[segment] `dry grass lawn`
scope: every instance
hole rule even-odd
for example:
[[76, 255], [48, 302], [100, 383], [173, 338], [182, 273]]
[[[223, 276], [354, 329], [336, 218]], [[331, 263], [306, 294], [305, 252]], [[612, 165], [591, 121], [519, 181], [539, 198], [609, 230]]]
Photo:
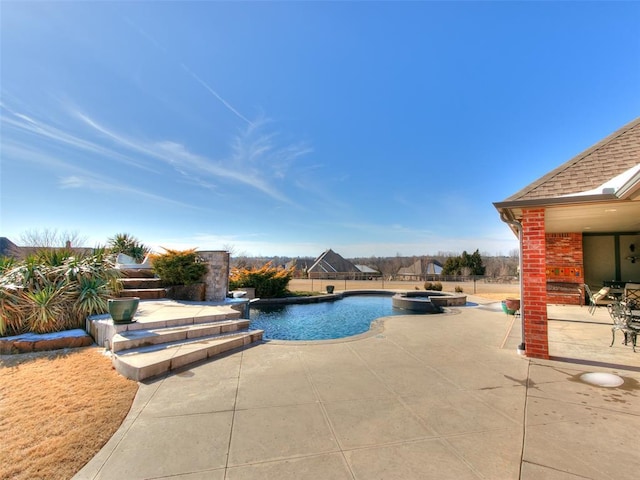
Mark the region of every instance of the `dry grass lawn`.
[[[121, 376], [112, 369], [110, 359], [102, 354], [102, 349], [96, 346], [65, 351], [0, 356], [0, 479], [30, 480], [39, 479], [69, 479], [83, 467], [102, 447], [116, 431], [128, 413], [138, 388], [136, 383]], [[488, 285], [477, 285], [477, 295], [497, 301], [518, 293], [518, 285]], [[375, 282], [349, 282], [348, 288], [382, 288]], [[421, 288], [420, 284], [407, 286], [407, 282], [386, 282], [383, 288]], [[298, 290], [311, 289], [311, 281], [292, 280]], [[342, 287], [339, 282], [315, 281], [314, 290], [324, 289], [324, 284], [335, 283], [337, 288]], [[473, 285], [464, 285], [464, 292], [473, 293]], [[445, 291], [453, 291], [456, 285], [445, 285]]]
[[47, 479], [69, 479], [83, 467], [102, 447], [116, 431], [128, 413], [138, 388], [137, 383], [121, 376], [112, 368], [110, 359], [102, 354], [103, 349], [96, 346], [62, 351], [0, 356], [0, 478], [20, 480]]

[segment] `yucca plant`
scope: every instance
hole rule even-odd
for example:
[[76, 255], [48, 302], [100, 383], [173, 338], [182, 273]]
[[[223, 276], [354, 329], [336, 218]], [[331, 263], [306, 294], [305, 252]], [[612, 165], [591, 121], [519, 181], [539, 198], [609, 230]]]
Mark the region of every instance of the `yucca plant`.
[[20, 334], [27, 330], [25, 319], [25, 311], [23, 297], [23, 292], [21, 288], [7, 281], [3, 278], [0, 282], [0, 336], [13, 335]]
[[43, 264], [51, 267], [62, 266], [67, 260], [69, 258], [74, 256], [74, 252], [72, 250], [64, 248], [58, 249], [40, 249], [35, 252], [34, 256], [36, 260], [39, 264]]
[[16, 262], [14, 258], [10, 257], [2, 256], [0, 256], [0, 275], [14, 267]]
[[86, 316], [107, 311], [107, 299], [117, 293], [122, 287], [120, 280], [120, 272], [115, 268], [112, 260], [103, 250], [94, 255], [71, 255], [71, 251], [58, 254], [50, 252], [43, 256], [32, 255], [16, 266], [4, 272], [0, 278], [0, 335], [17, 334], [29, 331], [40, 333], [65, 330], [71, 328], [83, 327]]
[[48, 333], [66, 329], [61, 327], [66, 326], [69, 322], [69, 317], [72, 313], [69, 308], [71, 296], [69, 285], [61, 282], [43, 285], [31, 291], [25, 293], [24, 297], [26, 302], [25, 307], [26, 311], [25, 320], [31, 332], [40, 333]]
[[105, 278], [95, 277], [82, 277], [77, 284], [77, 298], [75, 303], [76, 311], [84, 317], [95, 314], [103, 313], [107, 311], [108, 302], [107, 301], [111, 294], [108, 282]]

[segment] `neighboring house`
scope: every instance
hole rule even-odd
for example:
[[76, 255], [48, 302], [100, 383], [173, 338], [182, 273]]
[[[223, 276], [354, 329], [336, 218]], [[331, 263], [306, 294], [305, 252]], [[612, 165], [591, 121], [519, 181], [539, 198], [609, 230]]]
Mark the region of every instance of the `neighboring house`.
[[355, 265], [332, 250], [328, 249], [319, 256], [308, 270], [308, 277], [319, 279], [358, 279], [363, 278], [363, 274]]
[[494, 203], [502, 219], [520, 239], [520, 256], [522, 264], [522, 297], [523, 333], [525, 353], [528, 357], [548, 358], [547, 304], [580, 304], [584, 302], [584, 283], [596, 290], [607, 284], [615, 286], [640, 279], [640, 117], [590, 148], [503, 201]]
[[355, 265], [355, 267], [359, 270], [361, 274], [361, 278], [364, 279], [373, 280], [374, 278], [378, 278], [382, 276], [382, 274], [378, 271], [368, 266], [364, 265]]
[[[6, 237], [0, 237], [0, 256], [11, 257], [11, 258], [22, 259], [31, 254], [34, 254], [43, 249], [54, 249], [51, 247], [21, 247], [16, 245]], [[73, 250], [75, 252], [83, 254], [92, 254], [94, 250], [93, 248], [81, 247], [71, 247], [70, 242], [64, 247], [59, 247]]]
[[12, 242], [6, 237], [0, 237], [0, 257], [9, 257], [16, 258], [19, 254], [19, 247]]
[[396, 275], [396, 279], [401, 280], [408, 280], [421, 281], [429, 279], [434, 279], [434, 277], [439, 276], [442, 272], [443, 267], [441, 263], [436, 260], [418, 259], [411, 266], [400, 268]]

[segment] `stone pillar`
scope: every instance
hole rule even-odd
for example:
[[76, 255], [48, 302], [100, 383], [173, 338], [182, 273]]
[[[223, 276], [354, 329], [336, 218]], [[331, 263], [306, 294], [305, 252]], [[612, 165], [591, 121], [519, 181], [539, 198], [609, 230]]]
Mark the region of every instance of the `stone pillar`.
[[522, 299], [524, 322], [525, 352], [527, 357], [549, 359], [548, 344], [548, 328], [546, 290], [546, 248], [545, 225], [545, 213], [544, 209], [523, 210], [522, 226], [523, 232], [522, 253], [522, 265], [523, 286]]
[[206, 286], [205, 297], [205, 301], [222, 301], [226, 299], [228, 291], [228, 287], [230, 268], [230, 254], [226, 251], [198, 251], [198, 256], [205, 260], [208, 266], [208, 270], [204, 280]]

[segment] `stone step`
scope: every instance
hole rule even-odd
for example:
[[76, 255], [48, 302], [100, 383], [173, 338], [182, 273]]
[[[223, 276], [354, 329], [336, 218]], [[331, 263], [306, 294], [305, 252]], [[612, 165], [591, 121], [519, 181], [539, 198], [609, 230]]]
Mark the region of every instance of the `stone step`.
[[250, 320], [241, 319], [243, 320], [226, 320], [161, 328], [150, 328], [138, 330], [132, 330], [124, 331], [113, 336], [111, 343], [111, 350], [115, 353], [125, 350], [147, 346], [199, 338], [214, 335], [224, 334], [246, 329], [249, 327]]
[[124, 289], [145, 289], [162, 288], [162, 280], [158, 278], [121, 278], [120, 280], [122, 283]]
[[214, 357], [228, 351], [236, 349], [262, 341], [263, 330], [246, 330], [243, 331], [200, 338], [137, 348], [113, 354], [112, 360], [114, 368], [122, 375], [135, 381], [139, 381], [165, 373], [205, 359]]
[[118, 269], [124, 278], [154, 278], [155, 274], [152, 269]]
[[122, 334], [126, 332], [140, 330], [156, 330], [166, 328], [173, 328], [197, 324], [203, 324], [217, 322], [222, 322], [228, 320], [238, 320], [242, 317], [241, 312], [230, 308], [217, 308], [204, 310], [203, 312], [200, 305], [195, 304], [188, 306], [184, 305], [179, 308], [170, 308], [164, 315], [152, 314], [138, 310], [132, 323], [112, 324], [116, 333]]
[[119, 293], [119, 297], [138, 297], [142, 300], [161, 299], [166, 297], [166, 290], [163, 288], [155, 288], [137, 289], [132, 288], [128, 289], [124, 289]]

